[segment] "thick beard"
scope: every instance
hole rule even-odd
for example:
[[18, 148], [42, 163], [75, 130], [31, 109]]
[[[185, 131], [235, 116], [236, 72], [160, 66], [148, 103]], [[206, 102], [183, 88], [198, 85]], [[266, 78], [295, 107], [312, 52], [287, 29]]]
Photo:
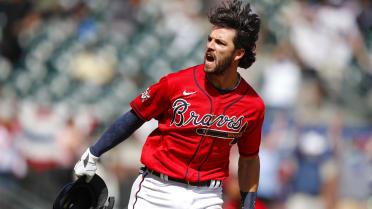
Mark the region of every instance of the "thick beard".
[[223, 59], [217, 63], [216, 62], [216, 66], [213, 72], [209, 72], [208, 74], [219, 75], [223, 75], [226, 71], [231, 65], [233, 61], [233, 53], [231, 53], [230, 56], [227, 57]]

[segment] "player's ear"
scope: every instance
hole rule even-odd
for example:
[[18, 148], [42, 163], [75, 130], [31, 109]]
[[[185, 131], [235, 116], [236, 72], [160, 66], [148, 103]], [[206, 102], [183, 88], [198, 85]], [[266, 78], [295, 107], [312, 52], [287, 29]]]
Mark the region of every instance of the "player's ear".
[[245, 49], [243, 48], [239, 48], [241, 49], [236, 49], [234, 52], [234, 61], [238, 61], [243, 58], [243, 57], [245, 53]]

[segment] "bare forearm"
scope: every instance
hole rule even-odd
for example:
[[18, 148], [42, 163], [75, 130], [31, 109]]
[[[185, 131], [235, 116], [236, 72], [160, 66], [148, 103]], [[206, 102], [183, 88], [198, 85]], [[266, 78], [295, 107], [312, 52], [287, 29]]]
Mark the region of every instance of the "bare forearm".
[[259, 179], [260, 167], [260, 163], [259, 158], [257, 155], [256, 157], [248, 158], [240, 157], [239, 160], [238, 178], [239, 182], [240, 190], [243, 192], [257, 192]]

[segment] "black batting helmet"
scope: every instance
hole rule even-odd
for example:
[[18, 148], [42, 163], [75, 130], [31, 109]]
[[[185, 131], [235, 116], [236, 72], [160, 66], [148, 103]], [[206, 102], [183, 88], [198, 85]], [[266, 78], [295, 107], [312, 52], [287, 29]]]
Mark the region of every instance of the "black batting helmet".
[[99, 176], [96, 173], [93, 178], [87, 183], [85, 180], [85, 176], [79, 178], [75, 181], [63, 187], [53, 204], [53, 209], [112, 209], [114, 205], [114, 197], [109, 197], [107, 206], [104, 206], [108, 196], [108, 191], [105, 183], [103, 179]]

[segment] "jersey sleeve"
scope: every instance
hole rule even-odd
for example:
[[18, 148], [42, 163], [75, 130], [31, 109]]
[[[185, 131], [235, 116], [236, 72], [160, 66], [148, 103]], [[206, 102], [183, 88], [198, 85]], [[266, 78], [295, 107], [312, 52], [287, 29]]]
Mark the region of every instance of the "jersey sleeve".
[[259, 151], [259, 147], [261, 143], [261, 137], [262, 127], [264, 119], [264, 111], [259, 113], [257, 118], [248, 123], [250, 124], [240, 140], [239, 139], [238, 144], [239, 154], [244, 157], [250, 157], [257, 156]]
[[166, 77], [163, 77], [159, 82], [153, 85], [148, 88], [142, 93], [135, 98], [130, 104], [135, 113], [144, 121], [148, 121], [158, 116], [168, 109], [169, 106], [168, 81]]

